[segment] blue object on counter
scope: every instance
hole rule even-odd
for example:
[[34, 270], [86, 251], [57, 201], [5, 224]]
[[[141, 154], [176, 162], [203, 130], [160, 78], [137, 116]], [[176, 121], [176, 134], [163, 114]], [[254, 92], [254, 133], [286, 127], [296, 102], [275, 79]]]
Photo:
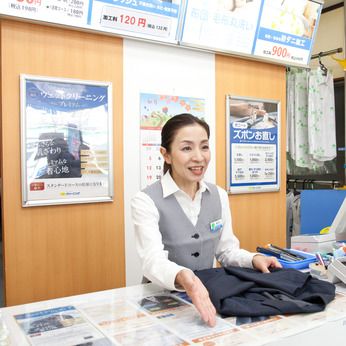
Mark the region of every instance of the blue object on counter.
[[[304, 257], [305, 259], [297, 261], [289, 261], [279, 258], [277, 258], [278, 260], [281, 264], [283, 268], [303, 269], [308, 268], [310, 263], [317, 262], [317, 260], [315, 254], [313, 254], [293, 249], [289, 249], [289, 252], [299, 255]], [[259, 252], [267, 256], [273, 256], [269, 254], [261, 251]]]
[[302, 269], [309, 268], [309, 264], [317, 261], [316, 256], [313, 254], [305, 252], [292, 249], [289, 249], [290, 252], [300, 255], [306, 258], [307, 259], [291, 262], [293, 261], [287, 261], [282, 259], [278, 259], [282, 266], [285, 268]]

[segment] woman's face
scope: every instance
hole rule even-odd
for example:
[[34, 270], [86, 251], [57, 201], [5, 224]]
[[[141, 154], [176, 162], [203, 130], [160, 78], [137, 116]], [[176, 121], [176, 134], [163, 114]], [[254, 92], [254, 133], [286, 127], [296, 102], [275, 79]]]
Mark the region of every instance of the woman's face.
[[179, 187], [183, 188], [184, 187], [193, 185], [199, 182], [203, 178], [208, 166], [210, 159], [210, 153], [208, 136], [206, 130], [201, 126], [195, 123], [194, 125], [186, 126], [178, 130], [172, 143], [171, 142], [170, 153], [165, 148], [161, 148], [161, 152], [163, 155], [166, 162], [171, 165], [171, 173], [173, 178]]

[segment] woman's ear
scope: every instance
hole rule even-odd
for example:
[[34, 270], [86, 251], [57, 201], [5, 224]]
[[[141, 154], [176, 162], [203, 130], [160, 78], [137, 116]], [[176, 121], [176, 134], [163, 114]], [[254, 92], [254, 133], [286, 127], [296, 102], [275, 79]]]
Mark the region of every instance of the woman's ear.
[[164, 159], [167, 164], [171, 164], [171, 159], [169, 154], [166, 148], [165, 148], [161, 146], [160, 148], [160, 152]]

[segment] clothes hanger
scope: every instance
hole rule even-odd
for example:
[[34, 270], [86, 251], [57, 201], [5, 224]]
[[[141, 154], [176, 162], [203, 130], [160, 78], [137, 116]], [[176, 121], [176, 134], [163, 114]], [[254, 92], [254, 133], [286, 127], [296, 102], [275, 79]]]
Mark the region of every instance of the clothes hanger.
[[299, 190], [298, 192], [297, 189], [297, 178], [294, 182], [293, 191], [294, 196], [296, 196], [300, 194]]
[[327, 67], [323, 64], [321, 60], [322, 54], [322, 52], [320, 52], [318, 56], [318, 59], [321, 71], [322, 71], [322, 75], [325, 76], [326, 76], [328, 71]]

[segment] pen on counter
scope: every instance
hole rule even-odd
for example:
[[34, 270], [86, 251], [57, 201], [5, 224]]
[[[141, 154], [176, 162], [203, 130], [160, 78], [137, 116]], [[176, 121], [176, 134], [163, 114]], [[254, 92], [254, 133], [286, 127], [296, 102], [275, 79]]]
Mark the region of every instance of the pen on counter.
[[316, 253], [315, 255], [319, 263], [324, 266], [325, 269], [327, 269], [327, 266], [323, 259], [323, 258], [320, 253], [316, 252]]
[[274, 245], [272, 244], [271, 244], [266, 245], [270, 248], [276, 249], [277, 250], [288, 255], [288, 256], [292, 256], [292, 257], [297, 259], [298, 260], [305, 260], [306, 258], [304, 256], [294, 253], [290, 251]]
[[271, 251], [275, 252], [284, 257], [287, 259], [290, 259], [292, 261], [300, 261], [301, 259], [299, 257], [295, 256], [288, 252], [285, 252], [273, 247], [268, 245], [266, 248]]
[[298, 259], [296, 259], [278, 251], [274, 249], [270, 249], [261, 247], [257, 247], [256, 250], [257, 251], [261, 253], [267, 254], [278, 258], [286, 261], [291, 262], [298, 261]]

